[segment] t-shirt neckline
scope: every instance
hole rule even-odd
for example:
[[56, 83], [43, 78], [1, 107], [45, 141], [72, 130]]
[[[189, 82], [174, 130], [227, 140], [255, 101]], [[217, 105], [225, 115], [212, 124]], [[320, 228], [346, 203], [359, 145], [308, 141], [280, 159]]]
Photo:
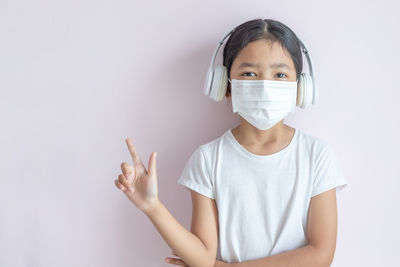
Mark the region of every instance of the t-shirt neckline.
[[279, 151], [272, 154], [266, 155], [258, 155], [253, 153], [249, 151], [245, 148], [237, 141], [232, 132], [233, 126], [226, 131], [229, 140], [233, 143], [234, 147], [240, 151], [243, 154], [251, 158], [259, 160], [268, 160], [279, 157], [292, 149], [297, 141], [297, 137], [299, 133], [299, 130], [295, 128], [295, 132], [289, 144], [285, 147]]

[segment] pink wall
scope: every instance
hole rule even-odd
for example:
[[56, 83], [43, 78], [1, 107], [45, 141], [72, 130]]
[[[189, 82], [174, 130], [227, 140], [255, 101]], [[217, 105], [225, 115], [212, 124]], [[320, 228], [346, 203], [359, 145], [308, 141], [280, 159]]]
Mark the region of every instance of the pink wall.
[[398, 65], [400, 60], [398, 26], [400, 22], [398, 1], [267, 1], [263, 0], [245, 1], [128, 1], [124, 0], [88, 1], [0, 1], [0, 262], [0, 266], [69, 266], [170, 266], [162, 261], [171, 251], [149, 220], [114, 185], [123, 161], [132, 162], [124, 141], [127, 136], [132, 138], [146, 166], [152, 151], [157, 151], [159, 197], [179, 222], [190, 230], [191, 202], [189, 193], [176, 182], [188, 157], [197, 146], [221, 135], [226, 129], [240, 122], [225, 101], [217, 103], [205, 97], [202, 90], [206, 71], [217, 42], [234, 26], [257, 17], [277, 19], [290, 26], [306, 44], [312, 56], [320, 93], [319, 104], [304, 110], [299, 108], [285, 121], [290, 125], [304, 130], [333, 144], [350, 185], [338, 195], [339, 215], [338, 242], [333, 266], [393, 266], [397, 259], [400, 218], [398, 213], [400, 168], [398, 152], [400, 148]]

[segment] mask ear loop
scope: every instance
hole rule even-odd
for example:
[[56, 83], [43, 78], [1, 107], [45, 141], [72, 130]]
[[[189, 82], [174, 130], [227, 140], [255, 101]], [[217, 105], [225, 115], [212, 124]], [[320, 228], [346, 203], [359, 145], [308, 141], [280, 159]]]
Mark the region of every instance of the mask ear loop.
[[[232, 103], [232, 92], [231, 90], [230, 97], [231, 95], [231, 100], [229, 101], [227, 97], [226, 100], [226, 104], [230, 106], [230, 109], [233, 114], [233, 109], [232, 104], [229, 103], [230, 101]], [[231, 83], [232, 83], [230, 79], [231, 78], [228, 78], [228, 82]]]

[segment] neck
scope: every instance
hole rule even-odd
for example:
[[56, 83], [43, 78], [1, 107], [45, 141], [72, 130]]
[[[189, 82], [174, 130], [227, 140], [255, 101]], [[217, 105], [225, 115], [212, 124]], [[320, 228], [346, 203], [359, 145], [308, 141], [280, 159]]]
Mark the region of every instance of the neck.
[[283, 142], [287, 139], [288, 134], [290, 134], [294, 129], [284, 124], [282, 120], [271, 128], [266, 130], [261, 130], [257, 128], [250, 124], [242, 118], [240, 124], [231, 131], [235, 134], [240, 143], [244, 145], [251, 146], [255, 145], [256, 146], [261, 145], [259, 146], [272, 145], [279, 144]]

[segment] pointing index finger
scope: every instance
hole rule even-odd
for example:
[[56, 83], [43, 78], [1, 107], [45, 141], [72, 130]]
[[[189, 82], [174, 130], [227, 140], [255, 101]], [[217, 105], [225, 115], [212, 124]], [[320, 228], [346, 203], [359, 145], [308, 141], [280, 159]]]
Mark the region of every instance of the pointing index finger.
[[131, 139], [129, 138], [127, 138], [126, 141], [126, 143], [128, 147], [130, 153], [132, 157], [134, 162], [134, 166], [139, 165], [141, 162], [140, 158], [135, 148]]

